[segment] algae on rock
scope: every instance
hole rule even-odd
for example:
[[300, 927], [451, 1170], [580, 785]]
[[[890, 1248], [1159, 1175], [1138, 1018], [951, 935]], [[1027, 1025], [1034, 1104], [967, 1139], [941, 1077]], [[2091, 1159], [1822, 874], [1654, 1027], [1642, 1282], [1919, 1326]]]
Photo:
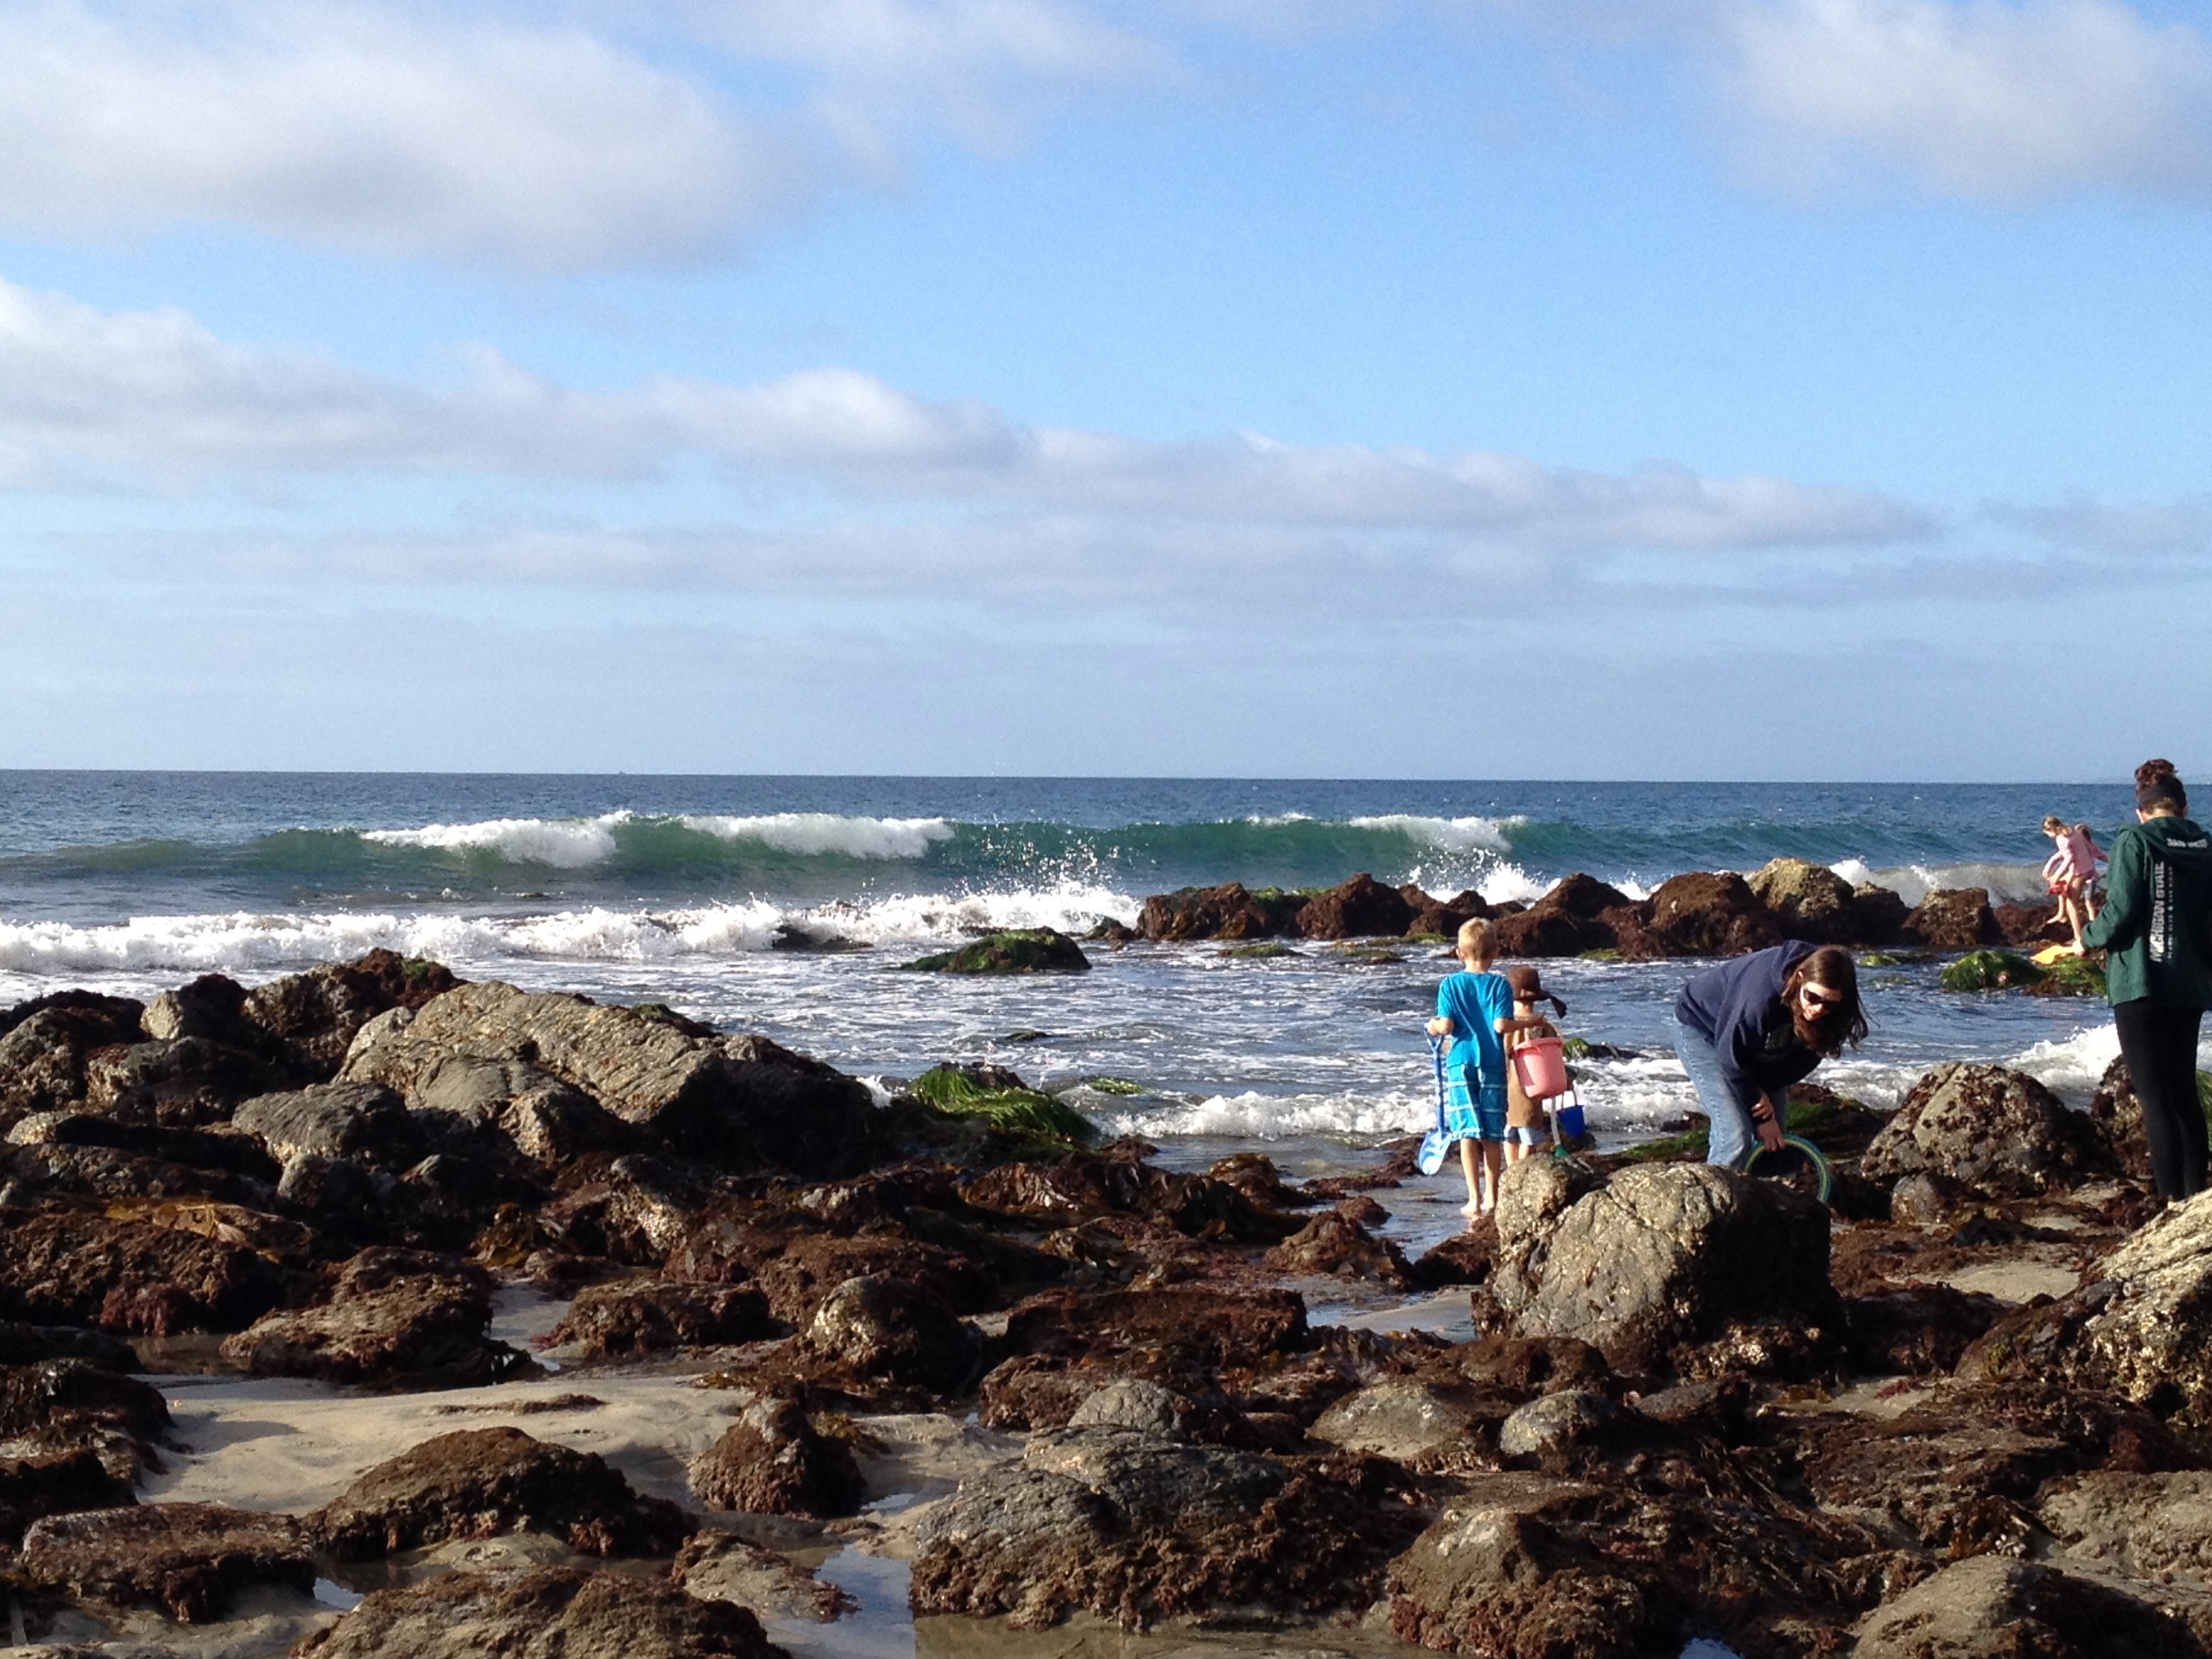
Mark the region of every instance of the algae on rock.
[[914, 1081], [910, 1092], [946, 1116], [981, 1119], [1000, 1130], [1086, 1145], [1098, 1138], [1098, 1129], [1088, 1118], [1050, 1095], [1028, 1086], [1012, 1072], [994, 1066], [962, 1066], [948, 1063], [936, 1066]]
[[902, 964], [904, 969], [967, 974], [1003, 974], [1087, 970], [1091, 965], [1076, 942], [1051, 927], [999, 931], [951, 951], [937, 953]]

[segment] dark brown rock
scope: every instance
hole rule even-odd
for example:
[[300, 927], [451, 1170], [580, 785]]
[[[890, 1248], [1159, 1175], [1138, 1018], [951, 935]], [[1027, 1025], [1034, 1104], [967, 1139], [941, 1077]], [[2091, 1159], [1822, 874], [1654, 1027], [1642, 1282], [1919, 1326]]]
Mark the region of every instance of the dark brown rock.
[[93, 1051], [85, 1060], [83, 1103], [87, 1109], [125, 1122], [156, 1124], [181, 1130], [224, 1123], [240, 1102], [280, 1086], [288, 1080], [283, 1066], [257, 1053], [219, 1044], [197, 1036], [108, 1047]]
[[5, 1250], [0, 1250], [0, 1315], [36, 1324], [94, 1325], [129, 1334], [168, 1335], [188, 1330], [225, 1331], [242, 1328], [278, 1302], [286, 1288], [279, 1271], [257, 1250], [174, 1227], [91, 1214], [52, 1212], [7, 1216]]
[[1025, 1304], [1012, 1313], [1000, 1346], [1009, 1354], [1038, 1354], [1066, 1358], [1099, 1358], [1145, 1349], [1185, 1355], [1203, 1368], [1216, 1371], [1229, 1365], [1258, 1365], [1313, 1346], [1303, 1299], [1292, 1291], [1268, 1291], [1244, 1293], [1178, 1285], [1143, 1291], [1048, 1292]]
[[1391, 1241], [1374, 1237], [1353, 1220], [1335, 1211], [1323, 1212], [1264, 1255], [1264, 1265], [1279, 1272], [1297, 1275], [1332, 1274], [1402, 1287], [1412, 1284], [1411, 1272], [1402, 1254]]
[[1359, 873], [1335, 887], [1309, 898], [1297, 915], [1297, 931], [1306, 938], [1322, 939], [1404, 935], [1413, 919], [1414, 909], [1398, 891], [1377, 883], [1370, 874]]
[[692, 1492], [713, 1508], [825, 1519], [855, 1514], [866, 1495], [866, 1486], [849, 1447], [842, 1440], [818, 1432], [797, 1400], [769, 1393], [740, 1411], [736, 1422], [711, 1449], [693, 1460], [689, 1474]]
[[0, 1543], [11, 1551], [20, 1545], [25, 1530], [33, 1522], [48, 1516], [129, 1506], [137, 1501], [131, 1484], [111, 1471], [94, 1449], [84, 1449], [26, 1457], [0, 1456]]
[[1901, 931], [1906, 940], [1936, 950], [1964, 951], [2003, 942], [2003, 934], [1990, 906], [1987, 890], [1981, 888], [1931, 890], [1906, 918]]
[[1616, 948], [1619, 934], [1607, 924], [1595, 919], [1580, 919], [1565, 911], [1540, 905], [1501, 918], [1493, 924], [1492, 941], [1501, 957], [1553, 958], [1578, 955], [1586, 951]]
[[784, 1555], [760, 1547], [728, 1533], [701, 1531], [686, 1541], [670, 1570], [672, 1582], [695, 1597], [732, 1603], [767, 1617], [827, 1623], [856, 1609], [857, 1605], [848, 1594]]
[[895, 1235], [864, 1235], [849, 1238], [801, 1233], [757, 1262], [755, 1281], [775, 1317], [799, 1327], [809, 1322], [830, 1292], [851, 1279], [872, 1276], [893, 1279], [963, 1314], [982, 1312], [999, 1305], [999, 1286], [983, 1266], [952, 1250]]
[[256, 1585], [278, 1584], [305, 1593], [312, 1589], [315, 1571], [309, 1539], [293, 1517], [199, 1504], [161, 1504], [50, 1516], [32, 1524], [24, 1539], [17, 1569], [24, 1582], [34, 1589], [122, 1608], [154, 1607], [182, 1623], [206, 1623], [223, 1617], [236, 1594]]
[[486, 1334], [492, 1311], [490, 1296], [481, 1279], [457, 1273], [421, 1270], [402, 1253], [371, 1252], [347, 1265], [332, 1281], [330, 1300], [321, 1305], [270, 1314], [223, 1343], [223, 1355], [258, 1376], [308, 1376], [335, 1382], [434, 1387], [475, 1386], [532, 1371], [527, 1356]]
[[782, 1650], [769, 1644], [754, 1613], [725, 1601], [699, 1599], [669, 1583], [617, 1573], [550, 1568], [489, 1572], [452, 1572], [404, 1589], [374, 1591], [337, 1622], [308, 1638], [295, 1650], [304, 1659], [776, 1659]]
[[2046, 902], [2024, 904], [2007, 903], [1993, 906], [1992, 914], [2004, 944], [2017, 947], [2029, 947], [2070, 939], [2070, 933], [2058, 918], [2055, 905]]
[[1712, 957], [1741, 955], [1782, 942], [1782, 925], [1741, 876], [1728, 872], [1688, 872], [1666, 880], [1651, 895], [1646, 929], [1650, 938], [1662, 943], [1669, 955]]
[[75, 1103], [84, 1097], [86, 1057], [101, 1047], [143, 1041], [142, 1003], [79, 990], [67, 990], [22, 1003], [0, 1013], [0, 1114], [8, 1119]]
[[2112, 1169], [2086, 1115], [2069, 1110], [2038, 1080], [2005, 1067], [1953, 1061], [1934, 1068], [1915, 1083], [1862, 1158], [1862, 1173], [1877, 1182], [1927, 1171], [1989, 1196], [2022, 1197], [2070, 1188]]
[[338, 1498], [305, 1520], [316, 1538], [342, 1560], [367, 1560], [410, 1548], [526, 1531], [549, 1534], [580, 1553], [600, 1556], [671, 1556], [697, 1523], [678, 1505], [635, 1493], [625, 1478], [598, 1455], [542, 1442], [516, 1428], [463, 1430], [435, 1437], [365, 1472]]
[[1176, 941], [1200, 939], [1254, 939], [1296, 934], [1302, 899], [1273, 891], [1255, 896], [1237, 882], [1213, 888], [1184, 890], [1146, 898], [1138, 925], [1137, 933], [1146, 939]]
[[659, 1279], [633, 1279], [584, 1287], [577, 1293], [563, 1319], [547, 1340], [549, 1346], [578, 1345], [586, 1358], [628, 1357], [668, 1350], [745, 1344], [781, 1334], [782, 1328], [770, 1314], [766, 1298], [755, 1288]]
[[1951, 1565], [1907, 1589], [1864, 1620], [1853, 1650], [1857, 1659], [2201, 1659], [2208, 1650], [2181, 1619], [2112, 1584], [2063, 1571], [2055, 1565], [1981, 1555]]
[[277, 1040], [315, 1077], [326, 1079], [336, 1073], [357, 1032], [374, 1017], [396, 1008], [415, 1008], [460, 984], [441, 964], [404, 958], [380, 948], [349, 963], [330, 963], [268, 982], [248, 994], [240, 1007], [245, 1018]]
[[1911, 908], [1895, 890], [1871, 883], [1861, 883], [1853, 888], [1854, 940], [1861, 945], [1879, 946], [1893, 944], [1902, 939]]
[[1993, 1297], [1942, 1285], [1916, 1285], [1847, 1299], [1845, 1306], [1851, 1359], [1856, 1366], [1873, 1374], [1947, 1375], [1955, 1368], [1969, 1346], [1990, 1329], [2004, 1310]]
[[2140, 1182], [2148, 1183], [2153, 1175], [2141, 1103], [2134, 1091], [2124, 1056], [2117, 1056], [2107, 1066], [2091, 1099], [2088, 1110], [2091, 1125], [2112, 1165]]
[[1380, 1587], [1383, 1563], [1410, 1534], [1413, 1512], [1379, 1462], [1349, 1458], [1291, 1467], [1257, 1455], [1179, 1443], [1125, 1429], [1050, 1431], [1034, 1442], [1023, 1460], [974, 1479], [921, 1523], [910, 1596], [916, 1613], [1005, 1617], [1015, 1628], [1042, 1628], [1079, 1609], [1140, 1627], [1158, 1619], [1267, 1608], [1300, 1614], [1364, 1608]]
[[977, 1376], [982, 1346], [975, 1329], [960, 1320], [943, 1301], [907, 1281], [890, 1275], [868, 1275], [848, 1279], [834, 1289], [821, 1302], [802, 1334], [803, 1348], [816, 1360], [848, 1376], [919, 1388], [940, 1395], [960, 1393]]

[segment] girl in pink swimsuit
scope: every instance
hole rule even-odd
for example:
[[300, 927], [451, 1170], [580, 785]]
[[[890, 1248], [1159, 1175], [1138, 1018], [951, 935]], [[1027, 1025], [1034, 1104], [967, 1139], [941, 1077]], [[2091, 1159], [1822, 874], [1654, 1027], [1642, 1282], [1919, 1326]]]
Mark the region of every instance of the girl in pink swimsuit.
[[2057, 901], [2058, 915], [2069, 923], [2078, 946], [2085, 923], [2095, 916], [2094, 886], [2098, 866], [2109, 861], [2106, 854], [2095, 845], [2087, 823], [2069, 824], [2053, 814], [2044, 820], [2042, 829], [2056, 842], [2057, 849], [2042, 869], [2048, 892]]

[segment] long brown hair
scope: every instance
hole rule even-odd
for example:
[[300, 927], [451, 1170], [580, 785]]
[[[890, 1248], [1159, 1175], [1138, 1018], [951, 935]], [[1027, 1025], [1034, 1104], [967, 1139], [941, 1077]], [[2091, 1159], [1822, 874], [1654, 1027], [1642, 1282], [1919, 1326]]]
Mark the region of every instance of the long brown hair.
[[[1869, 1024], [1860, 1000], [1855, 958], [1842, 947], [1829, 945], [1818, 948], [1799, 962], [1785, 979], [1783, 995], [1800, 1043], [1826, 1058], [1839, 1055], [1846, 1042], [1856, 1048], [1868, 1036]], [[1808, 983], [1838, 997], [1817, 1020], [1807, 1018], [1799, 993]]]

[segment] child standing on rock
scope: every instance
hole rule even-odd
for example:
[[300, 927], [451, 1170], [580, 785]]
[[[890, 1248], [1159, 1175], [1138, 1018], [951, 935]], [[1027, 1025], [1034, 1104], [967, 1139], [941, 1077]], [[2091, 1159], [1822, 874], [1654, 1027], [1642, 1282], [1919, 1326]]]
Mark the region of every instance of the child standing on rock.
[[1543, 989], [1538, 969], [1525, 965], [1510, 968], [1504, 975], [1514, 1000], [1512, 1016], [1494, 1021], [1507, 1061], [1507, 1109], [1504, 1156], [1509, 1164], [1522, 1161], [1536, 1147], [1547, 1145], [1552, 1138], [1546, 1103], [1528, 1093], [1519, 1068], [1511, 1063], [1515, 1052], [1537, 1038], [1559, 1039], [1556, 1027], [1534, 1012], [1538, 1002], [1549, 1001], [1559, 1018], [1566, 1016], [1565, 1001]]
[[2083, 927], [2095, 917], [2093, 889], [2099, 865], [2110, 862], [2106, 854], [2094, 843], [2087, 823], [2069, 824], [2054, 814], [2043, 820], [2042, 830], [2056, 842], [2057, 849], [2046, 861], [2043, 871], [2048, 893], [2057, 900], [2059, 916], [2070, 927], [2075, 945], [2081, 944]]
[[1507, 1115], [1506, 1062], [1497, 1025], [1513, 1013], [1511, 989], [1504, 977], [1490, 970], [1497, 955], [1490, 922], [1477, 917], [1459, 929], [1455, 953], [1464, 969], [1444, 979], [1438, 988], [1436, 1015], [1426, 1025], [1431, 1036], [1452, 1038], [1445, 1057], [1446, 1133], [1459, 1144], [1469, 1195], [1462, 1212], [1472, 1218], [1492, 1212], [1502, 1170]]

